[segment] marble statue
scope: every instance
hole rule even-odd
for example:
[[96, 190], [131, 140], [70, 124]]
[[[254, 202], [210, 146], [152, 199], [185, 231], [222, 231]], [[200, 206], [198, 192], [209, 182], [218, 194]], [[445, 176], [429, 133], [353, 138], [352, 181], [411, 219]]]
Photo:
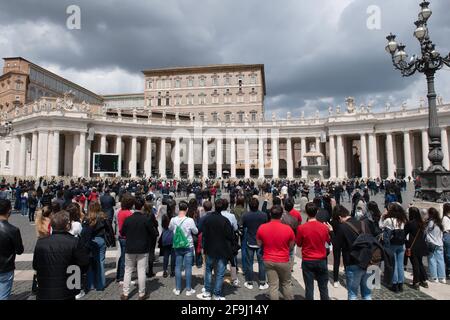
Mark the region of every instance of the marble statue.
[[360, 113], [366, 113], [366, 108], [364, 104], [361, 104], [360, 107]]
[[189, 113], [190, 121], [193, 121], [194, 120], [194, 116], [192, 112]]
[[355, 112], [355, 107], [354, 103], [355, 101], [353, 97], [349, 97], [345, 100], [347, 107], [347, 113], [352, 114]]
[[390, 111], [391, 107], [390, 103], [386, 103], [385, 106], [385, 111], [388, 112]]
[[373, 102], [369, 102], [367, 106], [367, 113], [371, 113], [372, 112]]
[[246, 123], [250, 122], [249, 121], [249, 116], [247, 112], [245, 113], [244, 114], [244, 118]]
[[338, 116], [341, 112], [341, 107], [339, 104], [336, 108], [336, 113]]
[[133, 118], [136, 118], [137, 116], [137, 109], [135, 108], [133, 108], [132, 112]]
[[331, 106], [329, 106], [328, 111], [328, 115], [331, 116], [332, 116], [333, 112], [333, 107]]
[[163, 120], [167, 119], [166, 118], [166, 110], [163, 110], [162, 117]]
[[320, 114], [319, 110], [316, 110], [315, 117], [317, 119], [321, 118], [320, 117]]
[[274, 112], [272, 112], [272, 121], [276, 121], [276, 113]]
[[402, 103], [402, 111], [406, 111], [407, 107], [407, 102], [406, 101]]
[[437, 98], [437, 105], [443, 105], [444, 104], [443, 99], [443, 97], [439, 95]]
[[301, 113], [301, 120], [304, 120], [305, 118], [305, 113], [303, 110]]
[[291, 112], [287, 112], [287, 120], [290, 121], [291, 119]]

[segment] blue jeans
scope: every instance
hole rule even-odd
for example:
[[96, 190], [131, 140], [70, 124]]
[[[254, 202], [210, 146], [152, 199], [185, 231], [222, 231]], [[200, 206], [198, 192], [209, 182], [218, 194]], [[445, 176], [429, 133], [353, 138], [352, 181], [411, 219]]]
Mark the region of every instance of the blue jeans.
[[22, 216], [27, 216], [28, 214], [28, 208], [27, 203], [22, 201], [21, 204], [21, 212]]
[[90, 266], [88, 273], [88, 289], [92, 288], [94, 284], [97, 291], [103, 291], [105, 287], [106, 283], [105, 274], [105, 267], [104, 267], [106, 251], [106, 246], [105, 241], [103, 237], [95, 237], [93, 241], [93, 260], [92, 258], [93, 265]]
[[125, 252], [126, 240], [124, 239], [119, 239], [120, 251], [120, 257], [118, 261], [116, 276], [116, 281], [122, 281], [124, 280], [125, 266]]
[[450, 234], [449, 232], [445, 232], [447, 233], [444, 233], [443, 242], [444, 240], [444, 253], [445, 257], [446, 273], [447, 276], [450, 276]]
[[163, 255], [164, 253], [163, 260], [163, 271], [167, 271], [169, 263], [169, 259], [170, 257], [170, 261], [171, 273], [174, 273], [175, 269], [175, 252], [171, 245], [169, 246], [164, 246], [163, 249]]
[[443, 247], [436, 247], [434, 251], [429, 253], [428, 257], [428, 261], [430, 277], [432, 279], [445, 279], [445, 265], [444, 258]]
[[244, 246], [248, 248], [246, 248], [246, 257], [245, 255], [246, 263], [245, 278], [247, 282], [252, 282], [253, 278], [253, 266], [254, 256], [256, 252], [256, 254], [258, 262], [258, 279], [260, 283], [264, 283], [266, 282], [266, 278], [265, 267], [263, 260], [263, 254], [261, 249], [259, 248], [254, 248], [248, 247], [245, 243]]
[[14, 271], [9, 271], [11, 272], [0, 273], [0, 300], [8, 300], [12, 290], [14, 277]]
[[[216, 296], [221, 296], [222, 292], [223, 281], [225, 273], [227, 262], [227, 258], [213, 258], [208, 256], [206, 257], [205, 280], [205, 292], [211, 293]], [[216, 279], [215, 277], [215, 282], [214, 289], [212, 289], [212, 271], [216, 265], [215, 273]]]
[[390, 245], [390, 249], [391, 249], [394, 255], [395, 263], [393, 276], [392, 283], [395, 284], [403, 284], [404, 282], [404, 262], [405, 246], [403, 245]]
[[192, 277], [192, 265], [194, 254], [193, 248], [186, 248], [184, 249], [175, 249], [176, 261], [175, 271], [176, 289], [181, 291], [182, 279], [182, 270], [183, 264], [185, 269], [186, 285], [186, 289], [188, 290], [192, 289], [191, 283]]
[[245, 275], [247, 271], [246, 255], [247, 253], [247, 245], [245, 245], [247, 242], [246, 230], [245, 229], [241, 239], [241, 244], [245, 244], [241, 246], [242, 266], [242, 268]]
[[370, 274], [368, 273], [357, 265], [350, 265], [345, 268], [346, 280], [347, 284], [348, 296], [348, 300], [357, 300], [359, 288], [361, 291], [361, 295], [363, 300], [372, 300], [371, 294], [371, 290], [368, 286], [368, 282]]

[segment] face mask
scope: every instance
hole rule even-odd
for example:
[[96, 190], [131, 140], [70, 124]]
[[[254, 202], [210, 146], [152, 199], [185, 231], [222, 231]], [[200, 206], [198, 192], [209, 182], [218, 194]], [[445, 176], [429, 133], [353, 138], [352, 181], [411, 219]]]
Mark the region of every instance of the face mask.
[[362, 211], [363, 210], [357, 210], [355, 213], [355, 218], [358, 220], [360, 220], [363, 216], [364, 215]]

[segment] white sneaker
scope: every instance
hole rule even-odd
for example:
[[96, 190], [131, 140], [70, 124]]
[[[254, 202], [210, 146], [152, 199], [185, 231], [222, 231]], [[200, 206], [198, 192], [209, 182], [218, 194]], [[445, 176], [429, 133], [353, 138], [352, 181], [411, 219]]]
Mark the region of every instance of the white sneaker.
[[205, 293], [206, 291], [205, 287], [204, 286], [201, 290], [202, 293]]
[[86, 295], [84, 291], [85, 290], [81, 290], [79, 294], [77, 296], [76, 294], [76, 298], [75, 296], [76, 300], [80, 300], [82, 298]]
[[194, 294], [195, 294], [196, 291], [193, 289], [189, 289], [191, 290], [186, 291], [186, 296], [190, 296]]
[[447, 284], [447, 283], [446, 279], [440, 279], [439, 281], [443, 284]]
[[249, 282], [244, 282], [244, 287], [248, 288], [246, 289], [252, 290], [253, 288], [253, 284]]
[[136, 285], [136, 281], [132, 281], [131, 280], [130, 285], [134, 285], [132, 286]]
[[436, 279], [433, 279], [432, 282], [437, 283], [439, 283], [439, 281], [436, 277]]
[[241, 287], [240, 286], [240, 283], [238, 279], [237, 279], [233, 281], [233, 286], [237, 288]]
[[174, 290], [173, 288], [173, 293], [177, 296], [181, 295], [180, 294], [180, 290], [178, 290], [175, 288]]
[[197, 296], [198, 299], [205, 300], [211, 300], [211, 294], [206, 292], [199, 294]]
[[265, 290], [269, 288], [269, 285], [266, 283], [262, 285], [259, 285], [259, 290]]
[[225, 297], [219, 296], [213, 296], [213, 300], [219, 300], [217, 301], [222, 300], [226, 300]]
[[335, 288], [339, 288], [339, 282], [337, 281], [333, 283], [333, 287]]

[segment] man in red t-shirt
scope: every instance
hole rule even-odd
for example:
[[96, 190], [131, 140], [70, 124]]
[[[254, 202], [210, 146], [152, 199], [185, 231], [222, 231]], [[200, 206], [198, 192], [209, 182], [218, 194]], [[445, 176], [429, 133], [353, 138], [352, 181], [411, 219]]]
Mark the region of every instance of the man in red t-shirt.
[[305, 300], [314, 300], [314, 279], [318, 282], [321, 300], [329, 300], [328, 289], [328, 277], [327, 254], [326, 246], [331, 243], [330, 235], [329, 234], [332, 229], [330, 225], [317, 221], [315, 217], [318, 211], [318, 207], [313, 203], [311, 202], [306, 205], [305, 210], [308, 217], [308, 222], [298, 227], [296, 237], [297, 246], [302, 248], [302, 270], [305, 283]]
[[270, 300], [279, 300], [279, 291], [280, 288], [285, 300], [293, 300], [291, 280], [291, 269], [289, 252], [294, 247], [295, 241], [295, 236], [291, 227], [281, 222], [281, 218], [283, 213], [283, 208], [279, 205], [274, 205], [271, 209], [271, 221], [260, 226], [257, 231], [256, 238], [258, 246], [263, 247], [263, 259], [268, 280], [270, 296]]
[[125, 254], [126, 238], [121, 234], [123, 225], [126, 219], [133, 214], [131, 210], [134, 206], [135, 198], [129, 193], [125, 193], [121, 199], [121, 209], [118, 211], [116, 220], [118, 229], [118, 238], [120, 246], [120, 256], [117, 269], [116, 276], [116, 282], [123, 282], [125, 270]]

